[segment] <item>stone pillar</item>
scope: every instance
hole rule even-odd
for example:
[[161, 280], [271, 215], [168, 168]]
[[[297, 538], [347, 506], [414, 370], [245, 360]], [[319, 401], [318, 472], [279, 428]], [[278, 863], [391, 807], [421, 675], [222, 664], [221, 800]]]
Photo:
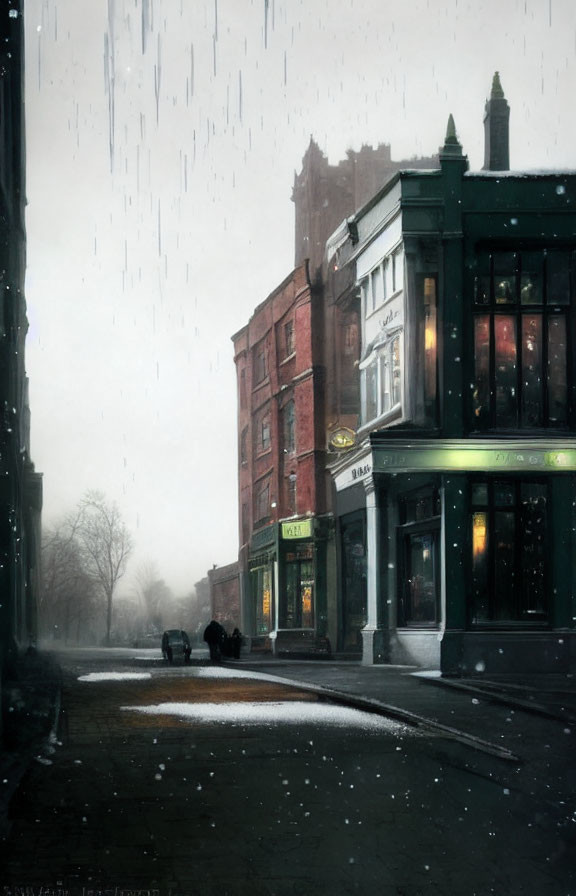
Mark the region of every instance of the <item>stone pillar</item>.
[[366, 495], [367, 553], [367, 622], [362, 631], [363, 646], [362, 659], [362, 665], [370, 665], [386, 662], [386, 644], [385, 633], [381, 621], [381, 596], [380, 592], [381, 580], [381, 556], [379, 506], [373, 480], [365, 481]]

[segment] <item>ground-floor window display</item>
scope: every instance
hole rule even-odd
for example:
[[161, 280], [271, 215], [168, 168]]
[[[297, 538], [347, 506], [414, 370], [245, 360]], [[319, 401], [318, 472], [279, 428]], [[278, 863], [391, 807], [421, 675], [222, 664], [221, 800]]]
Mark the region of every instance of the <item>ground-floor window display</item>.
[[279, 610], [279, 627], [287, 629], [314, 628], [315, 623], [314, 600], [314, 549], [311, 543], [295, 543], [284, 553], [284, 587]]
[[486, 478], [471, 482], [472, 586], [471, 620], [473, 624], [508, 622], [535, 622], [547, 618], [547, 599], [546, 574], [548, 489], [544, 482]]
[[438, 489], [428, 487], [402, 496], [399, 503], [398, 551], [399, 555], [398, 622], [399, 626], [436, 626], [440, 621], [440, 509]]
[[273, 568], [269, 565], [256, 567], [250, 570], [250, 588], [252, 608], [253, 632], [255, 636], [268, 635], [273, 627]]

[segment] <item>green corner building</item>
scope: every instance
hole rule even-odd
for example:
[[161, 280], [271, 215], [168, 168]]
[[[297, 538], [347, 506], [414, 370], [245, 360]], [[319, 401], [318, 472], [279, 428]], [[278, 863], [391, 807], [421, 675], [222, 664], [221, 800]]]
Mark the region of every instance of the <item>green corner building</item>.
[[569, 672], [576, 661], [576, 172], [509, 171], [508, 106], [497, 74], [485, 110], [485, 166], [471, 173], [451, 116], [438, 170], [401, 172], [347, 222], [347, 238], [339, 244], [339, 264], [354, 265], [362, 300], [361, 419], [354, 448], [340, 454], [331, 467], [340, 562], [339, 597], [343, 621], [360, 600], [351, 570], [360, 563], [365, 606], [359, 608], [364, 663], [408, 663], [441, 670], [444, 675], [517, 672]]

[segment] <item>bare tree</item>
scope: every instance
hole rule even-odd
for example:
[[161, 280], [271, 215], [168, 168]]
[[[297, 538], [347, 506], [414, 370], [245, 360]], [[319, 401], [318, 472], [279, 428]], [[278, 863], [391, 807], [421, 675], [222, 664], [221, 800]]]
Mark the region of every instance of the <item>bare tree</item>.
[[39, 621], [42, 633], [47, 636], [62, 638], [66, 644], [72, 639], [78, 642], [86, 639], [87, 630], [97, 615], [95, 585], [83, 567], [80, 547], [69, 520], [44, 531], [42, 541], [42, 564], [43, 572], [39, 603]]
[[156, 564], [149, 561], [140, 565], [135, 576], [136, 592], [146, 614], [147, 624], [155, 630], [160, 631], [163, 627], [164, 620], [167, 614], [173, 612], [174, 604], [174, 595], [163, 579], [159, 575]]
[[106, 644], [110, 644], [113, 598], [117, 584], [125, 572], [127, 563], [132, 550], [132, 540], [115, 503], [109, 503], [103, 494], [97, 491], [88, 491], [79, 504], [76, 531], [82, 554], [83, 564], [91, 578], [96, 584], [106, 603]]

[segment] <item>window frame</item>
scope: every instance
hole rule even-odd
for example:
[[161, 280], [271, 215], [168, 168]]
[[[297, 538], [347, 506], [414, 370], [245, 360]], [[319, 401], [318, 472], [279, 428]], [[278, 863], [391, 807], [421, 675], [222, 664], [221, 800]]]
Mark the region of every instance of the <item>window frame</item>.
[[[504, 476], [500, 475], [476, 474], [469, 479], [468, 518], [471, 599], [468, 603], [468, 627], [472, 630], [526, 628], [548, 628], [551, 620], [552, 603], [549, 596], [550, 584], [550, 565], [548, 561], [550, 544], [551, 495], [553, 491], [545, 477], [526, 477], [510, 474]], [[526, 541], [523, 537], [522, 514], [522, 486], [540, 487], [545, 495], [544, 543], [541, 550], [544, 560], [542, 579], [543, 611], [539, 613], [522, 607], [523, 589], [526, 574], [523, 569], [522, 560], [525, 555]], [[512, 599], [517, 613], [509, 618], [498, 618], [498, 595], [496, 585], [498, 576], [496, 552], [494, 548], [495, 536], [497, 531], [496, 514], [505, 512], [514, 514], [513, 564], [514, 590]], [[476, 619], [477, 610], [474, 575], [474, 542], [473, 531], [475, 514], [486, 513], [486, 571], [487, 575], [486, 598], [489, 619]], [[497, 503], [495, 492], [498, 485], [502, 488], [509, 487], [514, 493], [513, 504]], [[474, 503], [473, 496], [474, 487], [487, 485], [486, 501]]]
[[[470, 283], [472, 289], [470, 339], [472, 364], [469, 409], [469, 430], [473, 432], [565, 432], [574, 429], [574, 352], [570, 338], [575, 322], [576, 251], [573, 246], [516, 245], [478, 246], [474, 254], [475, 274]], [[560, 345], [563, 349], [564, 384], [556, 383], [557, 388], [565, 393], [565, 420], [558, 420], [551, 412], [554, 382], [549, 351], [552, 334], [563, 320]], [[552, 269], [552, 260], [561, 252], [566, 253], [568, 260], [567, 282], [568, 290], [565, 302], [548, 301], [549, 273]], [[497, 372], [498, 332], [503, 336], [509, 321], [513, 331], [508, 341], [509, 363]], [[531, 314], [534, 329], [539, 331], [539, 340], [535, 345], [539, 359], [530, 378], [527, 352]], [[510, 399], [510, 421], [498, 420], [499, 395], [507, 399], [502, 383], [507, 370], [512, 374], [507, 388]], [[508, 254], [513, 260], [509, 278], [502, 281], [502, 294], [497, 296], [496, 267]], [[536, 277], [539, 301], [525, 302], [527, 272], [534, 273], [536, 258], [539, 262]], [[488, 328], [488, 338], [482, 343], [480, 330]], [[530, 422], [530, 407], [541, 419]], [[526, 398], [536, 395], [536, 403], [531, 405]], [[501, 364], [506, 364], [503, 353]]]
[[[373, 358], [361, 368], [361, 411], [362, 427], [367, 426], [390, 416], [396, 417], [402, 406], [402, 372], [403, 350], [403, 329], [396, 331], [380, 346], [375, 350]], [[368, 417], [368, 387], [369, 379], [375, 372], [375, 415]], [[385, 395], [389, 396], [389, 406], [385, 407]], [[397, 353], [393, 347], [397, 344]], [[396, 353], [398, 360], [396, 364]]]

